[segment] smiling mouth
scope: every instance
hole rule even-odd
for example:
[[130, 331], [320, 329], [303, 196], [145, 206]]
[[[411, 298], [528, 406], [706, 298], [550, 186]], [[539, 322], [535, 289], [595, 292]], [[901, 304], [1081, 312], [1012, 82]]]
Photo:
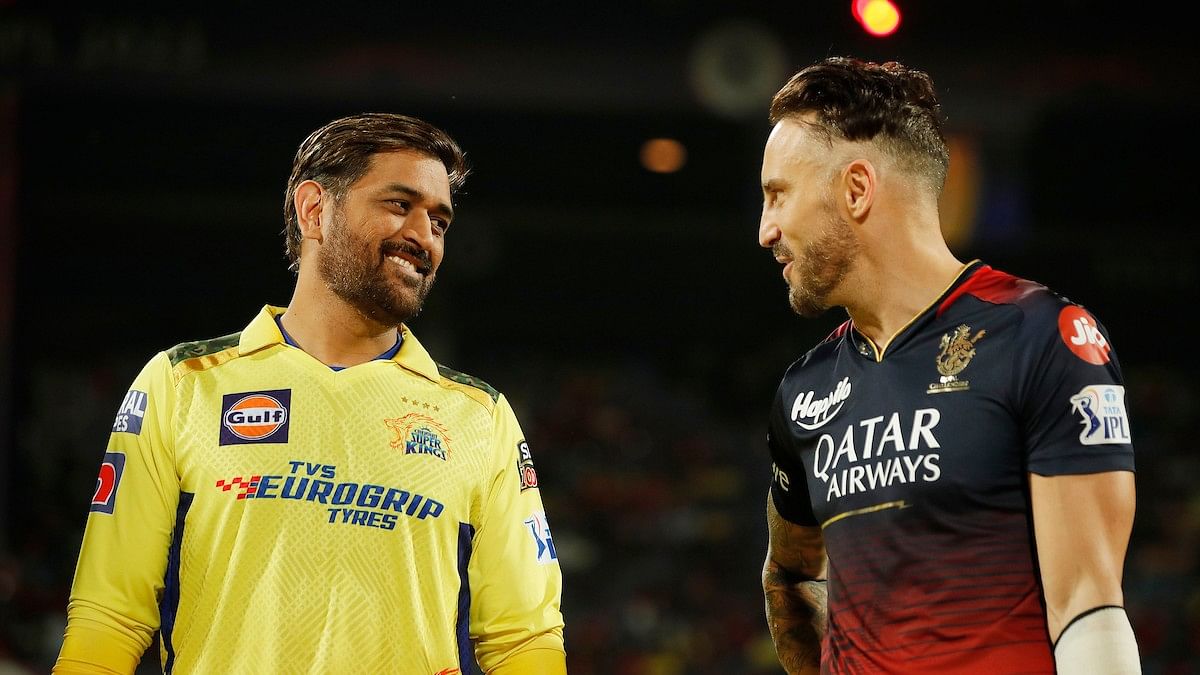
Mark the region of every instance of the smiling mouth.
[[432, 271], [432, 266], [426, 256], [416, 254], [403, 250], [389, 252], [385, 255], [385, 259], [408, 273], [426, 276]]
[[403, 269], [416, 273], [417, 269], [414, 263], [406, 258], [398, 256], [387, 256], [387, 260], [397, 265]]

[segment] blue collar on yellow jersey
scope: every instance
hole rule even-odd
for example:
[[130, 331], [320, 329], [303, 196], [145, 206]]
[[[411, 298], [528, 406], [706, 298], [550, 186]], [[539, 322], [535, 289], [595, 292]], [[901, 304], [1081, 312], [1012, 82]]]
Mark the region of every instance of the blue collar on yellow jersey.
[[[399, 351], [403, 342], [403, 336], [400, 331], [397, 331], [397, 338], [395, 344], [387, 350], [376, 357], [372, 360], [392, 360]], [[278, 314], [273, 317], [275, 322], [279, 329], [285, 343], [298, 349], [302, 349], [291, 337], [282, 324], [281, 320], [282, 314]], [[344, 366], [336, 366], [330, 365], [329, 367], [336, 372], [344, 369]]]
[[[274, 318], [284, 313], [287, 308], [266, 305], [261, 310], [239, 335], [238, 348], [239, 355], [246, 355], [274, 345], [285, 344], [285, 340], [279, 327]], [[412, 331], [405, 324], [399, 327], [401, 343], [392, 360], [404, 369], [436, 383], [441, 379], [438, 366]]]

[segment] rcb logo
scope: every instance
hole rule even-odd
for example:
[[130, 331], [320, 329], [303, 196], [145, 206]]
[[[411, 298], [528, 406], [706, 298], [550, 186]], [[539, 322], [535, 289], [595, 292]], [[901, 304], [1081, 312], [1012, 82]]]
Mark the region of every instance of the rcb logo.
[[957, 375], [967, 367], [976, 354], [975, 343], [986, 334], [986, 330], [980, 330], [970, 338], [970, 326], [960, 325], [953, 333], [942, 336], [939, 346], [941, 350], [936, 359], [936, 365], [941, 377], [939, 382], [930, 384], [926, 394], [944, 393], [969, 389], [969, 382], [957, 379]]

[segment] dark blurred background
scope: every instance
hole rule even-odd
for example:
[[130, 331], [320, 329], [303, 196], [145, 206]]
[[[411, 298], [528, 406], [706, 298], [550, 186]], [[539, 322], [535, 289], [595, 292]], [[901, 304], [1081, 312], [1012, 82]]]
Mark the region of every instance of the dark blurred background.
[[129, 382], [151, 354], [179, 342], [238, 331], [264, 303], [287, 304], [293, 279], [283, 257], [281, 203], [294, 149], [310, 130], [339, 115], [378, 109], [420, 115], [450, 131], [467, 150], [475, 170], [460, 200], [437, 290], [413, 327], [439, 361], [486, 379], [512, 399], [534, 451], [564, 570], [569, 665], [573, 674], [779, 673], [763, 618], [758, 578], [765, 545], [763, 510], [770, 465], [763, 441], [766, 412], [783, 369], [845, 318], [840, 310], [809, 322], [791, 315], [777, 264], [756, 244], [759, 168], [769, 97], [795, 69], [830, 54], [899, 61], [929, 71], [941, 94], [953, 155], [942, 217], [955, 252], [1044, 283], [1091, 308], [1109, 327], [1126, 373], [1138, 460], [1139, 510], [1126, 570], [1127, 600], [1148, 674], [1200, 672], [1200, 505], [1193, 317], [1198, 285], [1197, 239], [1193, 234], [1199, 60], [1184, 3], [894, 1], [903, 17], [894, 35], [873, 38], [853, 19], [850, 1], [741, 3], [655, 0], [640, 3], [442, 4], [440, 9], [357, 1], [250, 9], [186, 3], [158, 12], [0, 0], [0, 447], [0, 673], [46, 672], [58, 650], [80, 537], [111, 420]]

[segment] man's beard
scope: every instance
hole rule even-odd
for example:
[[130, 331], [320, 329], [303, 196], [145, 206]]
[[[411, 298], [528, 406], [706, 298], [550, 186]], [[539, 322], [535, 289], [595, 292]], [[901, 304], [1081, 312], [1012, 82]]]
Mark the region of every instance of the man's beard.
[[[372, 242], [358, 237], [352, 232], [341, 209], [337, 209], [318, 256], [318, 270], [323, 280], [334, 293], [368, 318], [382, 325], [397, 326], [410, 320], [419, 313], [435, 279], [429, 254], [418, 246], [405, 242], [385, 242], [377, 248]], [[387, 268], [395, 264], [387, 260], [387, 255], [394, 255], [404, 251], [416, 260], [417, 271], [425, 274], [419, 281], [403, 273], [396, 274]]]
[[829, 296], [842, 282], [852, 269], [857, 258], [859, 245], [853, 233], [835, 212], [831, 212], [818, 238], [804, 246], [802, 255], [796, 256], [780, 243], [775, 244], [776, 255], [782, 254], [793, 260], [794, 272], [788, 280], [790, 305], [797, 314], [806, 318], [814, 318], [830, 308]]

